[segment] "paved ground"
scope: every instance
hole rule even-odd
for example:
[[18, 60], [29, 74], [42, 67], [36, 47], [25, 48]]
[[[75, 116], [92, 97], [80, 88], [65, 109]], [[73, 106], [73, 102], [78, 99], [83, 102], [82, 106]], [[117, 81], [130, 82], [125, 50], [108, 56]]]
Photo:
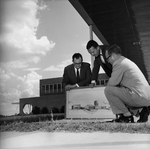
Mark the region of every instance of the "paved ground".
[[[86, 132], [79, 133], [59, 132], [41, 132], [35, 131], [37, 132], [0, 132], [0, 149], [150, 149], [150, 134], [141, 134], [135, 133], [137, 134], [123, 133], [114, 133], [102, 132], [98, 132], [84, 133]], [[150, 117], [148, 123], [150, 124]], [[72, 120], [67, 120], [70, 121]]]
[[118, 133], [109, 133], [103, 132], [83, 133], [77, 133], [57, 132], [53, 133], [49, 132], [33, 132], [29, 133], [25, 132], [1, 132], [0, 135], [0, 149], [127, 149], [125, 148], [132, 149], [150, 149], [150, 134], [138, 134]]

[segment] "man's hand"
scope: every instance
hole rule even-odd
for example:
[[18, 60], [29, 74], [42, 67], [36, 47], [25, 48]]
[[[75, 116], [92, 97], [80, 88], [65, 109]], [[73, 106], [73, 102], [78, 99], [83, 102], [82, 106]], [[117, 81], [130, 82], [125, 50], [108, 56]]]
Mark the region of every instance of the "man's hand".
[[66, 91], [70, 90], [70, 85], [66, 85], [65, 88]]
[[65, 88], [65, 90], [70, 91], [68, 90], [78, 87], [76, 85], [66, 85]]

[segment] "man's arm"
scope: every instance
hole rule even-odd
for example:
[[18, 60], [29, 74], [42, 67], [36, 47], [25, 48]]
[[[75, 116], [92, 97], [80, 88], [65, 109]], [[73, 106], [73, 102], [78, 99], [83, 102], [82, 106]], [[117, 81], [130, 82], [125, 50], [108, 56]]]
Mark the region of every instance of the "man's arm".
[[67, 68], [65, 66], [64, 70], [62, 83], [64, 89], [67, 84], [68, 84], [69, 80], [68, 81], [69, 76], [68, 78]]
[[92, 72], [92, 80], [96, 80], [94, 81], [97, 82], [99, 70], [100, 70], [100, 63], [98, 62], [98, 58], [95, 58], [94, 62], [94, 66]]
[[77, 88], [77, 85], [76, 84], [72, 85], [69, 84], [65, 86], [65, 90], [69, 90], [75, 88]]
[[111, 64], [110, 64], [106, 62], [106, 64], [103, 64], [103, 69], [109, 78], [110, 76], [111, 78], [112, 68]]
[[108, 82], [107, 85], [111, 86], [115, 86], [119, 85], [123, 77], [123, 75], [125, 71], [125, 67], [122, 65], [120, 64], [122, 63], [116, 63], [113, 67], [113, 71], [111, 75], [111, 77]]

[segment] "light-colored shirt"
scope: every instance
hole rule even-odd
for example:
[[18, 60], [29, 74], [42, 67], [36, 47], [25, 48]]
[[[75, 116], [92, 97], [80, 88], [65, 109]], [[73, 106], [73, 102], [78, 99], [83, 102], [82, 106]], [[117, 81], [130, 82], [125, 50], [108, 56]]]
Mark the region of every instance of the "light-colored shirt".
[[[77, 68], [74, 67], [76, 76], [77, 76]], [[82, 68], [78, 68], [79, 72], [79, 77], [80, 75], [80, 69]]]
[[105, 63], [106, 63], [102, 54], [102, 50], [100, 48], [100, 57], [102, 62]]

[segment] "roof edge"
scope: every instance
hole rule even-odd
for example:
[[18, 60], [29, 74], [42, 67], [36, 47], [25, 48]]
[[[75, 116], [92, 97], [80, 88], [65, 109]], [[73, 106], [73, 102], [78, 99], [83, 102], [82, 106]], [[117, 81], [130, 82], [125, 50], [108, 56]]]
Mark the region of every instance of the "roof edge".
[[107, 41], [97, 27], [92, 20], [88, 14], [82, 6], [78, 0], [68, 0], [76, 10], [78, 12], [88, 25], [88, 26], [92, 25], [93, 32], [94, 32], [103, 44], [108, 45], [108, 42]]

